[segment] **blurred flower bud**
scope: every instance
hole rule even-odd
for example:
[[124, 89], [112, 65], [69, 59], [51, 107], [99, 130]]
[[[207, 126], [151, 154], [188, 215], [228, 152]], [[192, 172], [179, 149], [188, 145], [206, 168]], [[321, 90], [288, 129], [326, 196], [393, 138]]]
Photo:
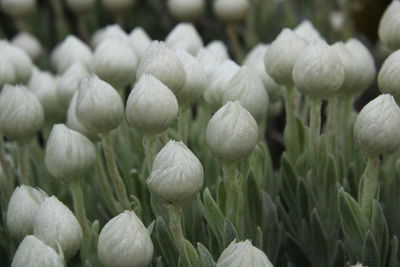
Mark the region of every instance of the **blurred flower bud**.
[[364, 106], [356, 118], [354, 125], [354, 133], [355, 139], [362, 151], [364, 151], [369, 156], [389, 155], [395, 152], [400, 147], [400, 109], [397, 105], [392, 96], [387, 94], [384, 94], [377, 97]]
[[196, 196], [203, 186], [204, 180], [203, 166], [197, 158], [186, 146], [183, 142], [178, 142], [170, 140], [160, 151], [155, 158], [152, 168], [150, 177], [147, 181], [147, 185], [153, 196], [163, 203], [166, 203], [181, 206], [190, 203]]
[[249, 111], [256, 120], [261, 120], [265, 119], [269, 100], [268, 95], [264, 88], [262, 82], [256, 74], [252, 72], [250, 68], [243, 66], [235, 74], [230, 81], [227, 86], [228, 89], [223, 91], [223, 103], [230, 101], [239, 101], [242, 106]]
[[243, 266], [254, 267], [273, 267], [272, 263], [269, 260], [265, 253], [259, 249], [253, 246], [249, 240], [238, 242], [233, 241], [222, 253], [219, 258], [217, 262], [217, 267], [239, 267]]
[[137, 58], [132, 48], [126, 43], [113, 39], [109, 39], [102, 42], [96, 49], [94, 53], [94, 66], [95, 72], [100, 78], [109, 83], [113, 86], [118, 89], [122, 89], [130, 83], [134, 78], [137, 65]]
[[69, 208], [61, 202], [54, 196], [45, 199], [42, 203], [34, 220], [33, 231], [34, 235], [48, 245], [56, 249], [59, 243], [66, 257], [68, 259], [75, 255], [81, 244], [82, 238], [82, 230], [80, 225], [76, 218]]
[[169, 10], [173, 16], [179, 20], [184, 21], [193, 21], [199, 17], [203, 13], [205, 4], [203, 0], [193, 0], [189, 1], [185, 0], [168, 0], [167, 4]]
[[151, 44], [152, 41], [148, 34], [144, 31], [144, 29], [140, 27], [136, 27], [130, 32], [129, 37], [132, 46], [136, 54], [139, 58], [143, 55], [146, 50]]
[[333, 95], [343, 84], [345, 77], [344, 67], [340, 59], [333, 49], [323, 41], [311, 43], [304, 52], [298, 59], [293, 70], [293, 77], [296, 88], [304, 94], [312, 98], [325, 99]]
[[145, 73], [151, 74], [167, 86], [171, 90], [175, 93], [175, 94], [179, 92], [184, 84], [186, 76], [185, 71], [183, 65], [179, 59], [176, 55], [171, 49], [167, 48], [164, 42], [153, 41], [150, 46], [143, 55], [137, 70], [136, 77], [138, 80], [142, 74]]
[[91, 45], [96, 49], [103, 41], [111, 39], [115, 39], [121, 42], [127, 43], [127, 44], [131, 45], [130, 39], [129, 38], [127, 34], [121, 27], [119, 24], [111, 24], [113, 25], [108, 25], [105, 27], [96, 31], [93, 35], [91, 41]]
[[334, 10], [330, 12], [329, 17], [329, 21], [330, 25], [334, 31], [338, 32], [342, 32], [344, 27], [346, 23], [345, 24], [346, 19], [344, 14], [342, 11], [338, 10]]
[[178, 113], [178, 103], [176, 98], [172, 91], [159, 81], [153, 76], [148, 74], [143, 74], [132, 90], [128, 98], [126, 109], [126, 118], [131, 125], [140, 132], [147, 133], [160, 133], [167, 129], [176, 118]]
[[222, 42], [224, 41], [217, 40], [215, 40], [211, 42], [206, 46], [206, 49], [212, 53], [219, 58], [223, 59], [221, 60], [225, 60], [229, 59], [228, 51], [226, 45]]
[[2, 0], [1, 2], [0, 0], [2, 10], [7, 14], [13, 17], [21, 18], [33, 12], [36, 7], [36, 0]]
[[249, 8], [250, 4], [249, 4], [248, 0], [214, 0], [213, 7], [215, 13], [217, 17], [221, 20], [225, 22], [235, 22], [240, 21], [245, 19], [249, 10]]
[[378, 31], [381, 41], [389, 48], [394, 51], [395, 50], [400, 49], [400, 34], [398, 30], [400, 26], [400, 0], [393, 0], [391, 4], [387, 8], [381, 18]]
[[283, 103], [282, 99], [279, 99], [279, 100], [272, 102], [271, 101], [268, 105], [268, 110], [267, 112], [268, 118], [274, 118], [280, 115], [283, 109]]
[[214, 114], [208, 123], [206, 134], [206, 139], [208, 147], [213, 155], [223, 161], [236, 161], [241, 160], [250, 155], [257, 143], [258, 139], [258, 129], [256, 121], [248, 111], [242, 107], [238, 101], [230, 102], [227, 103]]
[[74, 12], [78, 14], [82, 14], [87, 12], [92, 9], [93, 9], [96, 3], [96, 0], [66, 0], [66, 3], [68, 7], [69, 8]]
[[56, 251], [52, 248], [48, 246], [40, 240], [32, 235], [30, 235], [25, 237], [18, 247], [10, 267], [38, 267], [36, 266], [45, 267], [65, 267], [63, 256], [58, 255]]
[[86, 178], [93, 168], [96, 161], [96, 150], [94, 145], [88, 138], [76, 131], [69, 129], [63, 124], [55, 124], [52, 129], [46, 145], [45, 164], [48, 171], [55, 177], [65, 182], [71, 182]]
[[400, 99], [400, 49], [389, 56], [384, 62], [379, 73], [378, 78], [378, 86], [381, 92], [390, 94], [394, 96], [398, 102]]
[[133, 6], [135, 2], [135, 0], [102, 0], [102, 3], [105, 9], [113, 13], [121, 13], [125, 11]]
[[289, 29], [283, 29], [279, 35], [271, 44], [267, 50], [265, 54], [264, 60], [266, 69], [269, 75], [273, 78], [276, 83], [283, 85], [289, 86], [293, 85], [293, 81], [292, 74], [294, 66], [297, 60], [307, 47], [307, 42], [295, 33]]
[[42, 45], [41, 44], [39, 40], [34, 36], [27, 32], [21, 32], [13, 38], [11, 42], [14, 46], [18, 47], [26, 52], [33, 61], [37, 60], [41, 55], [43, 51]]
[[76, 115], [80, 122], [89, 130], [94, 133], [106, 133], [116, 128], [121, 124], [123, 117], [124, 106], [121, 98], [117, 91], [112, 86], [98, 78], [95, 74], [82, 81], [79, 90], [76, 108]]
[[358, 263], [354, 265], [349, 266], [352, 267], [366, 267], [364, 266], [360, 263]]
[[15, 71], [15, 82], [19, 84], [26, 84], [29, 80], [31, 76], [32, 72], [33, 65], [31, 60], [24, 50], [12, 45], [5, 41], [0, 41], [0, 48], [2, 55], [8, 59], [14, 67]]
[[172, 49], [181, 49], [185, 50], [193, 56], [197, 55], [198, 51], [203, 47], [203, 42], [201, 37], [194, 26], [190, 23], [178, 23], [174, 28], [167, 36], [165, 42], [168, 47]]
[[16, 73], [15, 68], [11, 62], [5, 57], [1, 51], [0, 52], [0, 91], [6, 83], [7, 84], [15, 84], [16, 80]]
[[20, 240], [26, 236], [33, 233], [33, 222], [36, 214], [40, 206], [43, 201], [47, 196], [47, 194], [41, 190], [25, 185], [21, 185], [16, 188], [13, 193], [8, 204], [7, 213], [7, 226], [8, 230], [13, 237]]
[[294, 29], [294, 33], [295, 33], [300, 37], [309, 42], [313, 42], [322, 41], [323, 39], [317, 30], [310, 21], [306, 20], [304, 20]]
[[98, 241], [98, 253], [101, 263], [107, 267], [124, 267], [128, 266], [133, 267], [138, 267], [147, 266], [152, 261], [154, 248], [150, 237], [146, 228], [141, 221], [133, 211], [124, 211], [124, 212], [113, 218], [104, 226], [100, 233]]
[[10, 140], [25, 140], [32, 137], [41, 129], [44, 122], [44, 113], [43, 108], [36, 96], [24, 86], [17, 86], [5, 85], [0, 94], [0, 133], [5, 136]]
[[209, 78], [215, 74], [216, 69], [218, 69], [225, 59], [224, 60], [222, 56], [217, 56], [216, 53], [212, 52], [205, 48], [201, 48], [196, 57], [198, 61], [199, 61], [203, 68], [206, 73], [207, 77]]

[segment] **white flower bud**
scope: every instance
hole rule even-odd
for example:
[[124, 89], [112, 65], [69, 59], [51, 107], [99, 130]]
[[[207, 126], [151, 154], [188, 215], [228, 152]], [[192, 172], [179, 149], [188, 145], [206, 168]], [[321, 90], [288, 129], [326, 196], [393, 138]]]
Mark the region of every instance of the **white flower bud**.
[[354, 265], [349, 266], [352, 267], [366, 267], [364, 266], [360, 263], [358, 263]]
[[330, 25], [334, 31], [340, 32], [344, 30], [343, 29], [346, 23], [345, 24], [346, 20], [345, 14], [342, 11], [338, 10], [334, 10], [330, 12], [328, 20], [329, 20]]
[[356, 118], [354, 125], [354, 133], [355, 139], [363, 152], [370, 156], [389, 155], [396, 151], [400, 145], [400, 109], [397, 105], [392, 96], [387, 94], [383, 94], [370, 101], [360, 112]]
[[237, 161], [245, 158], [251, 154], [257, 143], [258, 139], [258, 127], [256, 121], [248, 111], [242, 107], [238, 101], [233, 102], [228, 102], [214, 114], [208, 123], [206, 134], [206, 139], [208, 147], [213, 155], [223, 161]]
[[297, 60], [307, 47], [307, 42], [295, 33], [289, 29], [283, 29], [279, 35], [271, 44], [267, 50], [265, 54], [264, 60], [266, 69], [269, 75], [273, 78], [276, 83], [283, 85], [289, 86], [293, 84], [292, 72], [295, 64]]
[[59, 77], [58, 81], [57, 92], [59, 96], [59, 101], [64, 107], [68, 107], [74, 93], [78, 91], [79, 87], [81, 81], [90, 75], [86, 67], [80, 62], [75, 62]]
[[266, 71], [264, 61], [264, 57], [267, 50], [268, 46], [264, 44], [259, 44], [253, 48], [246, 57], [245, 62], [244, 60], [244, 65], [252, 69], [257, 76], [262, 80], [264, 87], [268, 94], [270, 101], [274, 102], [278, 101], [281, 97], [284, 90], [282, 86], [278, 84], [270, 77]]
[[270, 102], [268, 106], [268, 110], [267, 112], [268, 118], [274, 118], [278, 116], [282, 112], [283, 106], [283, 102], [281, 99], [273, 102]]
[[106, 9], [111, 12], [114, 13], [121, 13], [133, 6], [133, 5], [135, 2], [135, 0], [102, 0], [102, 3], [105, 8]]
[[400, 0], [393, 0], [391, 4], [389, 5], [381, 18], [378, 31], [380, 39], [386, 46], [392, 50], [400, 49], [400, 34], [398, 30], [400, 26]]
[[63, 256], [58, 255], [56, 251], [52, 248], [48, 246], [40, 240], [32, 235], [30, 235], [25, 237], [19, 246], [13, 258], [12, 262], [11, 267], [64, 267], [65, 265]]
[[0, 90], [6, 84], [14, 84], [16, 81], [16, 73], [15, 68], [11, 62], [5, 57], [1, 51], [0, 52]]
[[82, 179], [87, 177], [93, 168], [96, 161], [96, 150], [94, 145], [88, 138], [76, 131], [69, 129], [64, 124], [55, 124], [53, 127], [46, 145], [45, 164], [48, 171], [55, 177], [65, 182], [71, 182]]
[[184, 50], [180, 50], [175, 53], [183, 64], [185, 70], [186, 76], [185, 82], [182, 88], [177, 95], [180, 103], [184, 105], [189, 103], [194, 102], [199, 99], [202, 95], [204, 91], [207, 82], [207, 78], [206, 74], [203, 69], [198, 60], [185, 51]]
[[8, 59], [14, 67], [15, 73], [16, 83], [24, 84], [28, 82], [31, 76], [32, 72], [33, 65], [31, 60], [24, 50], [12, 45], [5, 41], [0, 41], [0, 48], [2, 55]]
[[115, 39], [121, 42], [131, 45], [130, 39], [129, 38], [125, 31], [123, 30], [119, 24], [111, 24], [113, 25], [109, 25], [102, 29], [97, 30], [94, 34], [91, 41], [92, 46], [96, 49], [103, 41], [111, 39]]
[[2, 8], [4, 12], [13, 17], [23, 17], [27, 15], [33, 11], [36, 7], [36, 0], [3, 0], [0, 2], [1, 4], [1, 8]]
[[109, 39], [102, 42], [96, 49], [94, 53], [94, 66], [95, 72], [100, 78], [109, 83], [113, 86], [118, 89], [122, 89], [130, 83], [134, 79], [137, 65], [137, 58], [133, 50], [127, 43], [121, 42], [115, 39]]
[[58, 121], [62, 120], [65, 114], [65, 109], [62, 107], [57, 90], [58, 83], [55, 77], [51, 73], [42, 71], [38, 69], [34, 69], [33, 73], [30, 80], [28, 84], [28, 88], [34, 93], [41, 103], [44, 110], [45, 117], [46, 121], [51, 122]]
[[21, 185], [15, 189], [12, 195], [8, 204], [7, 213], [7, 226], [8, 230], [13, 237], [19, 240], [26, 236], [33, 233], [33, 222], [37, 212], [40, 206], [43, 201], [47, 196], [47, 194], [41, 190], [25, 185]]
[[132, 46], [135, 52], [139, 57], [140, 58], [151, 44], [152, 41], [148, 34], [144, 31], [144, 29], [140, 27], [136, 27], [130, 32], [129, 37]]
[[69, 8], [76, 13], [81, 14], [85, 13], [92, 9], [95, 5], [96, 4], [96, 0], [66, 0], [66, 3], [68, 7]]
[[27, 32], [21, 32], [13, 38], [11, 42], [14, 46], [18, 47], [26, 52], [34, 62], [36, 60], [42, 55], [43, 49], [41, 44], [39, 40], [34, 36]]
[[317, 30], [310, 21], [306, 20], [303, 20], [294, 30], [294, 32], [299, 36], [309, 42], [313, 42], [322, 41], [323, 39]]
[[82, 238], [82, 230], [80, 225], [76, 218], [69, 208], [57, 199], [57, 197], [53, 196], [45, 199], [40, 207], [34, 220], [33, 232], [36, 237], [55, 249], [60, 245], [67, 259], [75, 255], [81, 244]]
[[207, 75], [207, 77], [212, 77], [215, 73], [216, 69], [218, 69], [223, 62], [223, 61], [228, 60], [221, 57], [223, 56], [218, 56], [216, 53], [212, 52], [205, 48], [201, 48], [196, 57], [202, 66]]
[[101, 263], [107, 267], [137, 267], [148, 266], [152, 259], [154, 248], [150, 237], [146, 228], [141, 221], [133, 211], [124, 211], [124, 212], [113, 218], [104, 226], [100, 233], [98, 241], [98, 253]]
[[223, 60], [225, 60], [229, 59], [229, 56], [227, 48], [223, 41], [217, 40], [215, 40], [211, 42], [206, 46], [206, 49], [215, 55]]
[[21, 86], [15, 86], [5, 85], [0, 94], [0, 132], [10, 140], [25, 140], [30, 138], [36, 134], [41, 128], [44, 122], [44, 113], [43, 108], [39, 101], [34, 94], [25, 87]]
[[118, 127], [121, 123], [123, 119], [124, 106], [121, 98], [117, 91], [109, 84], [101, 80], [97, 76], [93, 75], [81, 82], [80, 88], [79, 90], [76, 108], [76, 115], [80, 122], [89, 130], [94, 133], [106, 133]]
[[167, 36], [165, 42], [168, 47], [172, 49], [181, 49], [185, 50], [193, 56], [197, 55], [198, 51], [203, 47], [203, 42], [201, 37], [194, 26], [190, 23], [178, 23], [174, 28]]
[[249, 240], [238, 242], [233, 241], [222, 253], [219, 258], [217, 262], [217, 267], [239, 267], [243, 266], [254, 267], [273, 267], [272, 263], [269, 260], [265, 253], [259, 249], [253, 246]]
[[355, 58], [355, 62], [357, 63], [358, 67], [356, 67], [360, 70], [360, 79], [359, 86], [356, 90], [359, 94], [366, 90], [371, 84], [375, 78], [376, 74], [376, 69], [375, 65], [374, 60], [370, 52], [359, 40], [355, 39], [349, 39], [345, 44], [345, 45]]
[[202, 188], [204, 181], [204, 177], [203, 166], [197, 158], [186, 146], [183, 142], [178, 142], [170, 140], [160, 151], [155, 158], [152, 168], [150, 177], [147, 181], [147, 185], [153, 196], [163, 203], [167, 203], [180, 206], [191, 202]]
[[127, 100], [126, 113], [126, 117], [129, 123], [137, 130], [144, 133], [160, 133], [167, 129], [176, 118], [178, 113], [178, 103], [176, 98], [172, 91], [159, 81], [153, 76], [148, 74], [143, 74], [132, 90]]
[[382, 66], [378, 76], [378, 84], [379, 88], [382, 93], [387, 93], [393, 95], [398, 102], [400, 99], [400, 85], [399, 87], [400, 81], [400, 49], [390, 55], [385, 61]]
[[333, 95], [343, 84], [345, 77], [344, 67], [340, 59], [333, 49], [333, 48], [322, 41], [310, 44], [304, 52], [299, 58], [294, 67], [293, 72], [293, 77], [295, 85], [302, 93], [312, 98], [325, 99]]
[[236, 73], [240, 68], [236, 63], [231, 60], [226, 60], [224, 63], [217, 66], [218, 67], [209, 79], [209, 83], [206, 88], [204, 92], [204, 98], [206, 102], [214, 108], [220, 108], [223, 104], [223, 90], [229, 90], [228, 85], [230, 81]]
[[186, 76], [185, 71], [183, 65], [179, 59], [176, 55], [171, 49], [167, 48], [164, 42], [153, 41], [149, 48], [145, 52], [142, 57], [136, 73], [136, 78], [139, 79], [142, 74], [145, 73], [151, 74], [167, 86], [171, 90], [175, 93], [175, 94], [179, 92], [184, 84]]
[[243, 66], [235, 74], [227, 85], [227, 89], [223, 91], [223, 103], [230, 101], [239, 101], [242, 106], [250, 112], [255, 119], [260, 120], [265, 119], [269, 100], [268, 95], [264, 88], [262, 82], [250, 68]]
[[203, 13], [204, 7], [205, 5], [204, 0], [193, 0], [189, 1], [185, 0], [168, 0], [167, 4], [169, 10], [173, 16], [179, 20], [184, 21], [192, 21], [196, 19]]
[[247, 14], [248, 13], [250, 4], [249, 4], [248, 0], [215, 0], [213, 6], [214, 11], [218, 18], [223, 21], [228, 22], [233, 22], [240, 21], [246, 18]]
[[64, 41], [56, 46], [51, 55], [51, 62], [58, 72], [62, 73], [69, 68], [72, 64], [76, 62], [80, 62], [85, 65], [88, 70], [92, 70], [93, 64], [93, 57], [92, 52], [88, 46], [80, 40], [74, 36], [68, 35]]

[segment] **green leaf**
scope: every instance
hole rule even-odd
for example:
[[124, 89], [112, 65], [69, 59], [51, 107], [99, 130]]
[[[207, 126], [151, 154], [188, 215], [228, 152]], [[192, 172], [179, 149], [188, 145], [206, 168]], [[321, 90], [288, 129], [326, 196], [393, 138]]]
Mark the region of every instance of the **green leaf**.
[[216, 264], [211, 254], [207, 248], [203, 245], [201, 243], [197, 243], [197, 250], [200, 258], [201, 264], [202, 267], [216, 267]]
[[373, 232], [376, 242], [377, 246], [380, 251], [382, 265], [386, 261], [386, 257], [388, 250], [389, 237], [387, 223], [381, 206], [377, 200], [373, 200], [373, 206], [371, 218], [371, 228]]
[[230, 221], [229, 219], [225, 219], [224, 221], [223, 228], [223, 247], [227, 247], [233, 240], [238, 239], [238, 236], [236, 230], [234, 226]]
[[253, 227], [253, 229], [249, 229], [252, 233], [255, 231], [254, 228], [256, 226], [260, 226], [263, 224], [262, 219], [262, 212], [260, 212], [263, 208], [262, 206], [263, 204], [261, 192], [258, 185], [254, 175], [254, 171], [250, 170], [247, 176], [246, 181], [246, 191], [245, 195], [246, 199], [245, 203], [247, 212], [246, 216], [248, 220], [248, 224], [247, 228]]
[[153, 234], [155, 234], [157, 239], [157, 244], [161, 252], [163, 258], [168, 266], [177, 266], [178, 251], [177, 251], [171, 235], [168, 227], [166, 223], [163, 218], [159, 216], [156, 221], [155, 231], [153, 231]]
[[288, 206], [293, 207], [297, 206], [296, 190], [297, 188], [297, 177], [295, 173], [293, 168], [289, 162], [285, 154], [284, 154], [281, 161], [282, 167], [282, 171], [281, 175], [282, 185], [281, 192], [284, 200]]
[[398, 258], [398, 240], [396, 236], [393, 236], [391, 243], [391, 247], [389, 263], [388, 267], [399, 267], [400, 265]]
[[309, 209], [309, 202], [308, 204], [309, 199], [309, 195], [307, 191], [306, 185], [304, 179], [301, 178], [299, 181], [297, 188], [297, 205], [299, 212], [299, 214], [308, 221], [309, 221], [310, 216], [308, 215], [310, 214]]
[[368, 231], [365, 237], [364, 243], [363, 246], [363, 252], [362, 261], [363, 265], [370, 267], [380, 267], [380, 254], [377, 247], [376, 242], [372, 233], [372, 232]]
[[313, 249], [318, 253], [315, 253], [315, 257], [319, 263], [319, 265], [324, 265], [329, 259], [329, 251], [328, 238], [322, 224], [316, 208], [314, 208], [311, 215], [311, 235], [313, 242]]
[[296, 267], [308, 267], [312, 266], [309, 259], [306, 254], [302, 247], [296, 240], [294, 237], [288, 234], [286, 237], [287, 250], [289, 251], [289, 258], [290, 256], [292, 262], [296, 262]]
[[340, 267], [344, 266], [345, 262], [345, 252], [343, 242], [340, 240], [339, 239], [336, 243], [335, 249], [332, 262], [331, 263], [329, 266], [332, 267]]
[[179, 257], [179, 265], [177, 266], [184, 267], [202, 267], [201, 262], [198, 254], [197, 251], [191, 243], [187, 240], [185, 240], [185, 243]]

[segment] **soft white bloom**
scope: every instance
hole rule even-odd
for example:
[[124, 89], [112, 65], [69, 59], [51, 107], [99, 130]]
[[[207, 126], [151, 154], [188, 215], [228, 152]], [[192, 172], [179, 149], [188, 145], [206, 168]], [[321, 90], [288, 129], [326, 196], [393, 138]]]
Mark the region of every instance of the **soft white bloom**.
[[36, 0], [2, 0], [1, 2], [0, 0], [2, 10], [9, 15], [15, 17], [23, 17], [27, 15], [33, 11], [36, 7]]
[[118, 89], [122, 89], [130, 83], [134, 78], [137, 65], [138, 61], [136, 56], [132, 48], [128, 44], [115, 39], [107, 39], [102, 42], [96, 49], [94, 53], [94, 66], [95, 72], [100, 78], [109, 83], [113, 86]]
[[250, 4], [248, 0], [214, 0], [213, 7], [215, 13], [220, 20], [227, 22], [234, 22], [242, 20], [246, 17], [249, 10]]
[[165, 42], [153, 41], [150, 46], [143, 55], [141, 59], [140, 63], [137, 69], [136, 78], [139, 79], [142, 74], [145, 73], [151, 74], [167, 86], [171, 90], [175, 93], [175, 94], [179, 92], [184, 84], [186, 76], [186, 74], [182, 63], [176, 55], [174, 51], [166, 47]]
[[56, 46], [52, 52], [51, 57], [51, 61], [52, 65], [56, 68], [57, 72], [61, 73], [68, 69], [72, 64], [76, 62], [80, 62], [85, 65], [88, 70], [92, 70], [93, 64], [93, 57], [92, 52], [88, 46], [76, 37], [72, 35], [68, 35], [61, 43]]
[[398, 30], [400, 26], [400, 0], [393, 0], [391, 4], [390, 4], [381, 18], [378, 31], [381, 41], [389, 48], [393, 50], [400, 49], [400, 34]]
[[293, 77], [296, 88], [306, 95], [312, 98], [325, 99], [333, 95], [343, 84], [345, 77], [344, 67], [340, 59], [333, 49], [323, 41], [311, 43], [304, 52], [298, 59], [293, 70]]
[[35, 95], [24, 86], [17, 86], [5, 85], [0, 94], [0, 132], [10, 140], [24, 140], [32, 137], [41, 129], [44, 122], [44, 113], [42, 105]]
[[87, 129], [84, 125], [82, 125], [78, 118], [76, 116], [76, 107], [78, 95], [78, 91], [76, 92], [75, 92], [71, 100], [67, 113], [66, 123], [65, 123], [67, 127], [78, 132], [79, 132], [92, 140], [96, 140], [98, 139], [96, 134], [94, 134]]
[[117, 91], [112, 86], [98, 78], [95, 74], [81, 81], [76, 107], [76, 115], [80, 122], [89, 130], [94, 133], [106, 133], [118, 127], [123, 119], [124, 106], [121, 98]]
[[227, 48], [223, 41], [217, 40], [212, 40], [206, 47], [206, 49], [215, 55], [223, 60], [225, 60], [229, 59], [229, 56]]
[[98, 253], [101, 263], [107, 267], [139, 267], [148, 266], [152, 259], [154, 248], [150, 237], [146, 228], [141, 221], [133, 211], [124, 211], [124, 212], [113, 218], [104, 226], [100, 233], [98, 241]]
[[169, 10], [174, 17], [182, 21], [192, 21], [199, 17], [203, 12], [205, 5], [205, 4], [204, 0], [168, 0], [167, 4]]
[[55, 250], [44, 243], [36, 237], [31, 235], [25, 237], [18, 247], [13, 259], [11, 266], [12, 267], [65, 267], [64, 259], [63, 255], [60, 256]]
[[76, 13], [85, 13], [93, 8], [94, 8], [95, 4], [96, 4], [96, 0], [66, 0], [66, 3], [68, 7]]
[[218, 56], [215, 52], [211, 52], [211, 51], [205, 48], [201, 48], [196, 57], [202, 66], [207, 75], [208, 79], [209, 78], [215, 74], [216, 69], [218, 69], [223, 62], [227, 60], [222, 56]]
[[166, 203], [180, 206], [191, 202], [202, 188], [204, 181], [204, 177], [203, 166], [197, 158], [186, 146], [183, 142], [178, 142], [170, 140], [160, 151], [155, 158], [152, 168], [150, 177], [147, 181], [147, 185], [153, 196], [163, 203]]
[[400, 49], [390, 55], [385, 61], [382, 66], [378, 76], [378, 87], [382, 93], [387, 93], [393, 95], [398, 102], [400, 99]]
[[37, 212], [40, 206], [43, 201], [47, 196], [47, 194], [41, 190], [25, 185], [21, 185], [16, 188], [13, 193], [8, 204], [7, 213], [7, 226], [8, 230], [13, 237], [19, 240], [26, 236], [33, 233], [33, 222]]
[[14, 84], [16, 81], [16, 73], [14, 65], [4, 56], [3, 55], [3, 54], [0, 50], [0, 90], [6, 84]]
[[216, 157], [224, 161], [237, 161], [245, 158], [250, 155], [257, 143], [258, 139], [258, 128], [257, 123], [250, 113], [245, 109], [241, 105], [238, 101], [233, 102], [228, 102], [214, 114], [208, 123], [206, 134], [206, 138], [207, 144], [212, 154]]
[[13, 38], [11, 42], [14, 46], [18, 47], [26, 52], [34, 62], [36, 60], [42, 55], [43, 50], [42, 46], [40, 42], [36, 37], [31, 34], [27, 32], [21, 32]]
[[135, 0], [102, 0], [102, 3], [105, 8], [111, 12], [116, 13], [120, 13], [125, 11], [131, 7], [132, 7], [135, 2]]
[[50, 174], [59, 179], [65, 182], [71, 182], [86, 178], [93, 168], [96, 161], [96, 149], [92, 142], [87, 137], [76, 131], [69, 129], [63, 124], [55, 124], [53, 127], [46, 145], [45, 162], [46, 167]]
[[334, 30], [338, 32], [342, 31], [345, 24], [345, 20], [346, 20], [345, 16], [343, 12], [339, 10], [334, 10], [330, 12], [329, 16], [329, 20], [330, 24], [333, 29]]
[[174, 28], [168, 35], [165, 41], [167, 46], [173, 49], [181, 49], [185, 50], [193, 56], [197, 55], [198, 51], [203, 47], [203, 42], [201, 37], [194, 26], [190, 23], [178, 23]]
[[370, 156], [388, 155], [394, 153], [400, 147], [400, 109], [391, 95], [387, 94], [382, 94], [371, 101], [366, 105], [365, 105], [356, 118], [354, 125], [354, 133], [355, 139], [363, 152]]
[[289, 86], [293, 84], [292, 72], [295, 64], [300, 56], [304, 51], [307, 48], [308, 44], [305, 40], [289, 29], [283, 29], [276, 39], [270, 45], [265, 54], [264, 60], [266, 69], [270, 77], [272, 77], [276, 83], [283, 85]]
[[159, 133], [167, 129], [176, 118], [178, 113], [178, 103], [176, 98], [172, 91], [153, 76], [148, 74], [143, 74], [132, 90], [128, 98], [126, 109], [126, 117], [129, 123], [137, 130], [144, 133]]
[[81, 244], [82, 238], [82, 230], [80, 225], [76, 218], [69, 208], [59, 201], [54, 195], [45, 199], [42, 203], [38, 211], [34, 220], [33, 230], [34, 236], [35, 236], [47, 244], [55, 249], [60, 245], [67, 259], [75, 255]]
[[219, 258], [217, 262], [217, 267], [244, 267], [242, 266], [251, 267], [273, 267], [272, 263], [269, 260], [265, 253], [259, 249], [253, 246], [249, 240], [238, 242], [233, 241], [222, 253]]
[[108, 25], [105, 27], [96, 31], [93, 35], [91, 41], [91, 45], [96, 49], [103, 41], [111, 39], [115, 39], [121, 42], [131, 45], [131, 43], [129, 37], [125, 31], [123, 30], [119, 24], [111, 24], [113, 25]]
[[129, 38], [132, 46], [135, 52], [139, 57], [140, 58], [151, 44], [152, 41], [148, 34], [146, 33], [144, 29], [140, 27], [135, 27], [129, 34]]
[[310, 21], [306, 20], [303, 20], [294, 30], [294, 31], [296, 34], [309, 42], [321, 41], [323, 39], [316, 28], [313, 25]]
[[31, 76], [32, 72], [33, 65], [31, 60], [25, 51], [17, 47], [12, 45], [6, 41], [0, 41], [0, 46], [1, 56], [5, 56], [14, 67], [15, 73], [15, 81], [19, 84], [24, 84], [28, 82]]

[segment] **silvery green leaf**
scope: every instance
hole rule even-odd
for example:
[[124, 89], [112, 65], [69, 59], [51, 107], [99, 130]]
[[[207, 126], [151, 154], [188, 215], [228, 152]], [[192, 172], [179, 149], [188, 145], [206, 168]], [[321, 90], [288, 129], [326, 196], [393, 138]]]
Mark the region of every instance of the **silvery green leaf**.
[[207, 248], [203, 245], [201, 243], [197, 243], [197, 249], [201, 262], [201, 266], [204, 267], [216, 267], [216, 264], [211, 254]]
[[165, 262], [168, 266], [177, 266], [178, 252], [175, 247], [173, 240], [167, 225], [163, 218], [160, 216], [156, 219], [155, 232], [152, 234], [157, 237], [158, 245], [161, 252], [161, 254]]
[[398, 258], [398, 240], [396, 236], [393, 236], [392, 240], [391, 241], [391, 245], [390, 256], [389, 263], [388, 267], [399, 267], [400, 265]]
[[201, 262], [198, 254], [196, 250], [193, 246], [189, 241], [185, 240], [185, 243], [179, 257], [179, 267], [201, 267]]
[[346, 257], [345, 253], [345, 249], [342, 241], [340, 240], [339, 239], [336, 243], [334, 252], [331, 264], [328, 266], [333, 267], [340, 267], [344, 266]]
[[363, 265], [370, 267], [379, 267], [381, 266], [380, 261], [380, 254], [374, 237], [372, 232], [368, 231], [365, 237], [363, 244], [363, 250], [362, 261]]

